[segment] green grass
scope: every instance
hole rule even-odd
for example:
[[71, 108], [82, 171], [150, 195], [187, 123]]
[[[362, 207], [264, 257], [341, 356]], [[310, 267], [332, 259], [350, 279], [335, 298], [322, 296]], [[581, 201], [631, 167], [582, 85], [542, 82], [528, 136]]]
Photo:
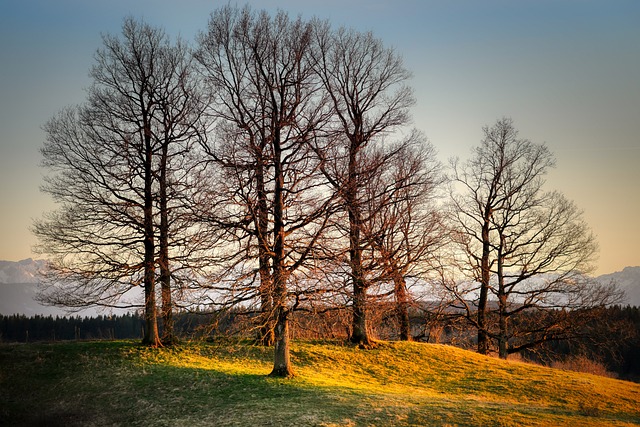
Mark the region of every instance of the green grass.
[[384, 342], [371, 351], [334, 343], [293, 342], [292, 358], [296, 375], [293, 379], [270, 379], [272, 349], [243, 344], [187, 343], [175, 348], [153, 349], [141, 347], [131, 341], [41, 344], [0, 344], [0, 425], [89, 426], [94, 425], [153, 426], [387, 426], [432, 425], [450, 426], [569, 425], [573, 426], [640, 425], [640, 384], [491, 358], [448, 346], [412, 343]]

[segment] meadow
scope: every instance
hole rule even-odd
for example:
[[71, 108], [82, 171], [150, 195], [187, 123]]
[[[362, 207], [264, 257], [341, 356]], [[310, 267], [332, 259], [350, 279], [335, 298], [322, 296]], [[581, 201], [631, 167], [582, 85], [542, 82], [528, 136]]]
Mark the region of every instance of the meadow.
[[0, 344], [0, 425], [95, 426], [117, 425], [128, 426], [474, 426], [619, 426], [640, 425], [640, 384], [513, 361], [506, 361], [443, 345], [400, 342], [379, 342], [375, 349], [365, 350], [339, 342], [293, 341], [291, 352], [296, 377], [280, 379], [270, 377], [272, 349], [252, 345], [247, 342], [185, 342], [175, 347], [154, 349], [140, 346], [134, 341], [90, 341], [86, 342]]

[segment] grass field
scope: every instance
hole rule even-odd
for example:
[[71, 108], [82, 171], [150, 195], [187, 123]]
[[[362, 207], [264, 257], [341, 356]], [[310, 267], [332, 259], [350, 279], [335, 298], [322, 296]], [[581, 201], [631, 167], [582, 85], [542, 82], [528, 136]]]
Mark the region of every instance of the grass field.
[[384, 342], [371, 351], [334, 343], [293, 342], [292, 358], [296, 375], [293, 379], [270, 379], [272, 349], [237, 343], [186, 343], [174, 348], [150, 349], [125, 341], [38, 344], [0, 344], [0, 425], [92, 426], [112, 425], [133, 426], [422, 426], [611, 426], [640, 425], [640, 384], [515, 362], [504, 361], [448, 346], [416, 343]]

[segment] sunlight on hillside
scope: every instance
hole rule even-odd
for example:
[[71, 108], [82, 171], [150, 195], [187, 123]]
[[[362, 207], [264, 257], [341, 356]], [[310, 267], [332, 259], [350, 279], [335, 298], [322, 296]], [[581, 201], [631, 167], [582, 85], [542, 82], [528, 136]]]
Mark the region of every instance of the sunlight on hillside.
[[[614, 422], [615, 414], [622, 412], [631, 420], [640, 421], [640, 385], [593, 375], [552, 369], [536, 365], [487, 357], [451, 346], [400, 342], [380, 342], [374, 350], [365, 350], [339, 344], [294, 342], [291, 353], [296, 375], [291, 381], [265, 377], [271, 370], [270, 349], [249, 345], [211, 346], [188, 344], [178, 350], [163, 349], [159, 350], [132, 348], [129, 353], [142, 365], [166, 365], [178, 368], [213, 371], [227, 375], [250, 375], [274, 386], [293, 387], [311, 391], [321, 390], [340, 399], [356, 400], [384, 419], [394, 417], [400, 423], [408, 423], [409, 413], [431, 411], [446, 414], [439, 422], [457, 424], [460, 418], [478, 422], [491, 419], [490, 425], [501, 419], [507, 425], [547, 425], [566, 424], [577, 415], [582, 425], [612, 425], [626, 425], [619, 420]], [[353, 419], [344, 419], [345, 426], [354, 423]]]

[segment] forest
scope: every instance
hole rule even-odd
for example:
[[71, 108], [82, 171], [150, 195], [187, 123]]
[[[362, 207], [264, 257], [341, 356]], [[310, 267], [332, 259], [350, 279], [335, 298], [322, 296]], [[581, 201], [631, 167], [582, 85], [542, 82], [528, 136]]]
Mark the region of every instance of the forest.
[[[230, 6], [216, 9], [194, 42], [170, 37], [160, 28], [126, 17], [120, 35], [103, 35], [103, 45], [96, 52], [84, 103], [61, 110], [43, 126], [47, 137], [41, 150], [46, 175], [43, 189], [58, 207], [34, 222], [32, 229], [38, 240], [36, 252], [49, 260], [42, 281], [41, 302], [73, 309], [91, 306], [140, 310], [139, 314], [91, 319], [2, 317], [3, 340], [137, 338], [150, 347], [169, 346], [191, 334], [240, 334], [273, 349], [273, 377], [293, 376], [289, 347], [291, 338], [341, 339], [363, 349], [375, 349], [377, 340], [392, 339], [452, 343], [474, 348], [481, 354], [548, 358], [549, 353], [576, 354], [575, 348], [630, 377], [627, 344], [638, 342], [622, 337], [622, 324], [638, 326], [638, 310], [615, 307], [622, 297], [614, 286], [598, 284], [590, 277], [598, 245], [579, 208], [559, 192], [545, 187], [545, 178], [556, 162], [547, 146], [521, 137], [512, 118], [504, 117], [478, 131], [481, 139], [465, 160], [452, 159], [445, 166], [422, 131], [411, 128], [414, 97], [402, 58], [373, 34], [332, 27], [329, 22]], [[608, 323], [619, 316], [620, 324]]]

